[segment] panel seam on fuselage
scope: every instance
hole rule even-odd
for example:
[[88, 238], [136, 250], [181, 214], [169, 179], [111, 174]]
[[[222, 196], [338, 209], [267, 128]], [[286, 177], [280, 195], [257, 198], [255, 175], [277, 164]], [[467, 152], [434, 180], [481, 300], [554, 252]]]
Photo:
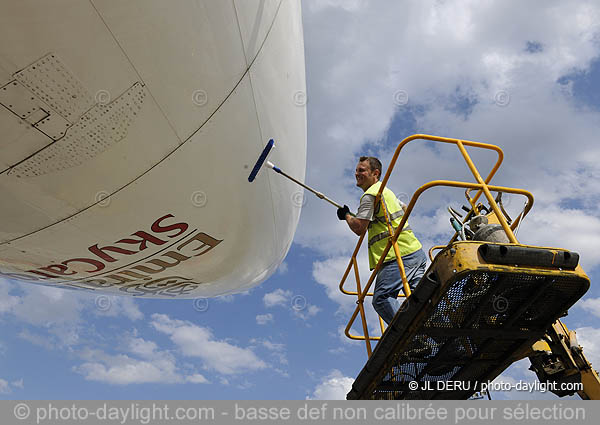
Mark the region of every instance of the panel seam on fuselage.
[[94, 4], [92, 0], [88, 0], [111, 35], [113, 39], [130, 64], [133, 69], [138, 76], [140, 83], [143, 84], [146, 89], [150, 95], [175, 135], [175, 137], [180, 141], [180, 145], [184, 143], [179, 136], [176, 130], [171, 122], [155, 98], [151, 91], [144, 82], [140, 74], [135, 66], [129, 56], [119, 42], [117, 38], [112, 31], [104, 19], [102, 15], [98, 10]]

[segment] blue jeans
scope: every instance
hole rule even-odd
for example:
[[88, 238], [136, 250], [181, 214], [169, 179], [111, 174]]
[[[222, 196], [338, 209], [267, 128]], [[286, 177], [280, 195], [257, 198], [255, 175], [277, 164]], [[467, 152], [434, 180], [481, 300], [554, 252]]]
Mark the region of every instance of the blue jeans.
[[[399, 309], [401, 304], [397, 299], [399, 292], [403, 287], [400, 271], [397, 263], [395, 260], [382, 266], [377, 275], [372, 304], [375, 310], [388, 325], [392, 320]], [[426, 271], [427, 260], [425, 254], [421, 248], [413, 253], [403, 256], [402, 259], [407, 280], [412, 292]]]

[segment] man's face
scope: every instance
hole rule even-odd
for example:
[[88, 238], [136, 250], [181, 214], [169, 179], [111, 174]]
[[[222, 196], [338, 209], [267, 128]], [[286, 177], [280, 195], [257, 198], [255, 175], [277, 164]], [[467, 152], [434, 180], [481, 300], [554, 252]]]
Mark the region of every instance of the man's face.
[[360, 187], [365, 191], [372, 185], [378, 181], [378, 177], [379, 173], [378, 170], [371, 170], [370, 166], [368, 161], [364, 161], [358, 163], [355, 170], [356, 186]]

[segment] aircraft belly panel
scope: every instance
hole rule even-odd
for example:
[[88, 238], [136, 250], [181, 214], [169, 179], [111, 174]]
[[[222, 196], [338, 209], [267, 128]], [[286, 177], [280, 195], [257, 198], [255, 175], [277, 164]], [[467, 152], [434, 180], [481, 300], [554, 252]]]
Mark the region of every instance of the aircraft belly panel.
[[[254, 103], [247, 76], [225, 104], [194, 137], [138, 180], [83, 212], [41, 231], [3, 246], [2, 256], [7, 277], [34, 280], [38, 283], [80, 287], [136, 296], [157, 297], [177, 296], [190, 298], [237, 292], [241, 282], [251, 282], [276, 266], [272, 258], [277, 258], [271, 199], [265, 174], [251, 185], [247, 181], [250, 163], [260, 148], [253, 143], [237, 143], [241, 140], [259, 140], [259, 132], [255, 112], [247, 106]], [[289, 244], [294, 229], [289, 229], [286, 238]]]
[[84, 164], [99, 154], [107, 150], [127, 137], [128, 131], [139, 115], [144, 104], [147, 94], [143, 86], [136, 84], [108, 105], [96, 105], [78, 119], [62, 138], [30, 158], [18, 164], [8, 172], [8, 176], [21, 177], [30, 177], [43, 175]]
[[16, 80], [29, 89], [35, 96], [40, 98], [65, 119], [72, 123], [94, 105], [94, 101], [91, 95], [78, 79], [70, 72], [56, 54], [50, 53], [26, 68], [15, 74]]
[[[20, 226], [22, 233], [15, 236], [12, 222], [4, 221], [0, 226], [0, 243], [38, 231], [98, 203], [101, 199], [119, 190], [148, 171], [179, 145], [179, 141], [154, 102], [150, 101], [139, 84], [107, 105], [94, 107], [69, 129], [65, 137], [47, 146], [36, 154], [0, 176], [0, 195], [7, 196], [8, 192], [14, 201], [13, 208], [24, 212], [32, 208], [44, 212], [45, 219], [30, 220]], [[11, 219], [21, 221], [18, 216]]]
[[140, 79], [100, 16], [91, 3], [77, 0], [56, 0], [49, 2], [42, 2], [35, 0], [23, 0], [18, 2], [5, 2], [0, 19], [0, 39], [8, 42], [2, 44], [0, 55], [2, 64], [12, 75], [30, 66], [50, 53], [56, 54], [63, 62], [92, 98], [107, 92], [114, 98]]
[[[53, 142], [53, 140], [36, 129], [30, 123], [19, 117], [7, 107], [0, 106], [0, 129], [2, 129], [2, 137], [0, 137], [0, 171], [5, 170], [15, 163], [21, 160], [36, 151]], [[3, 106], [6, 100], [0, 95], [0, 102]]]
[[[94, 4], [139, 75], [182, 141], [192, 135], [226, 98], [245, 73], [246, 65], [234, 8], [231, 1], [202, 0], [193, 2], [165, 2], [161, 0], [133, 0], [125, 2], [115, 2], [95, 1]], [[150, 12], [140, 14], [140, 8]]]

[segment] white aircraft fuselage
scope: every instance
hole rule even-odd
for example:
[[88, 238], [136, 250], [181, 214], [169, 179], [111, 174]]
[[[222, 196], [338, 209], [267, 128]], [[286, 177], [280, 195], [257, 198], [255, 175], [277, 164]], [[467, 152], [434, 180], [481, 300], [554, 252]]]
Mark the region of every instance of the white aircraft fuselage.
[[283, 260], [291, 244], [302, 205], [302, 192], [292, 182], [264, 169], [252, 184], [246, 180], [266, 142], [273, 137], [277, 145], [269, 160], [303, 181], [306, 162], [306, 93], [300, 0], [184, 0], [176, 1], [142, 0], [114, 1], [102, 0], [2, 1], [0, 17], [0, 277], [39, 284], [145, 297], [174, 298], [206, 297], [243, 291], [265, 280]]

